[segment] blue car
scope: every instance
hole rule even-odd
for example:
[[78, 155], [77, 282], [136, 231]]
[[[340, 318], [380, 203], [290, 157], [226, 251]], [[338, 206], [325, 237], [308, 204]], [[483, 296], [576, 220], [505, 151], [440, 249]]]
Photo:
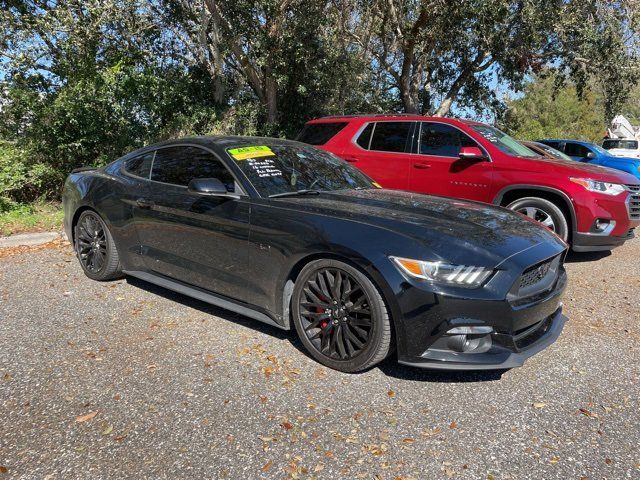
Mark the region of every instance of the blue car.
[[592, 143], [577, 140], [555, 139], [546, 139], [538, 141], [552, 147], [566, 154], [573, 160], [602, 166], [626, 172], [640, 179], [640, 159], [628, 157], [618, 157], [611, 154], [606, 150], [599, 146]]

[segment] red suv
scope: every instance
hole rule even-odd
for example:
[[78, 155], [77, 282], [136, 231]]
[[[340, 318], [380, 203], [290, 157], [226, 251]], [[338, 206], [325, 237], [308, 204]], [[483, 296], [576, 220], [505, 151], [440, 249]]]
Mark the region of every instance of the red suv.
[[384, 187], [482, 201], [507, 207], [535, 219], [569, 242], [576, 251], [607, 250], [620, 245], [634, 236], [633, 229], [640, 224], [640, 186], [637, 179], [622, 172], [577, 162], [543, 158], [496, 128], [477, 122], [457, 119], [411, 115], [328, 116], [308, 122], [296, 139], [331, 152], [355, 165]]

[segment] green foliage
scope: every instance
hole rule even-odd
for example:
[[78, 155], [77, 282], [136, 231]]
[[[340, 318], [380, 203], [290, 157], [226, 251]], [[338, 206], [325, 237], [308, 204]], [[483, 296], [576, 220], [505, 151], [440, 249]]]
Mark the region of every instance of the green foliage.
[[590, 88], [584, 91], [582, 97], [579, 96], [575, 86], [570, 84], [557, 90], [553, 78], [539, 78], [527, 85], [521, 98], [507, 102], [506, 113], [500, 123], [506, 131], [518, 138], [532, 140], [544, 138], [569, 138], [585, 140], [599, 143], [602, 139], [607, 126], [601, 96], [596, 95]]
[[62, 230], [63, 212], [60, 203], [52, 203], [38, 202], [27, 204], [12, 203], [4, 201], [0, 198], [0, 236], [10, 235], [30, 231], [43, 231]]
[[0, 141], [0, 198], [3, 202], [1, 208], [7, 208], [15, 202], [32, 201], [41, 196], [53, 196], [64, 177], [51, 165], [40, 162], [31, 162], [27, 153], [11, 143]]
[[[72, 168], [87, 165], [102, 165], [139, 146], [167, 138], [195, 134], [228, 134], [294, 136], [308, 118], [331, 114], [407, 111], [446, 115], [454, 108], [480, 113], [502, 107], [496, 85], [518, 91], [532, 75], [547, 72], [552, 79], [526, 87], [523, 98], [510, 103], [506, 118], [509, 129], [525, 137], [570, 135], [591, 139], [601, 136], [606, 121], [624, 104], [630, 85], [638, 80], [638, 20], [634, 0], [607, 2], [603, 0], [473, 0], [462, 2], [430, 2], [415, 0], [266, 0], [227, 0], [190, 2], [183, 0], [58, 0], [54, 2], [0, 1], [0, 138], [10, 142], [0, 145], [0, 195], [6, 203], [58, 197], [64, 178]], [[630, 115], [640, 117], [637, 104], [627, 102]]]

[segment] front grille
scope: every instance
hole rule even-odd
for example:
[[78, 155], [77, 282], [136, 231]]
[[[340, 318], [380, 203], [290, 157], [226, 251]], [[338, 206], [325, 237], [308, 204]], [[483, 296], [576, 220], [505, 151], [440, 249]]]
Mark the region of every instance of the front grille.
[[640, 220], [640, 185], [626, 185], [626, 186], [630, 193], [627, 203], [628, 211], [630, 219], [635, 220]]
[[556, 286], [560, 274], [562, 270], [562, 261], [563, 253], [542, 261], [527, 268], [516, 281], [507, 297], [513, 307], [521, 307], [538, 298], [547, 294]]
[[549, 260], [543, 263], [533, 266], [526, 270], [522, 275], [520, 279], [520, 284], [519, 288], [522, 289], [534, 285], [542, 280], [547, 274], [551, 268], [552, 260]]

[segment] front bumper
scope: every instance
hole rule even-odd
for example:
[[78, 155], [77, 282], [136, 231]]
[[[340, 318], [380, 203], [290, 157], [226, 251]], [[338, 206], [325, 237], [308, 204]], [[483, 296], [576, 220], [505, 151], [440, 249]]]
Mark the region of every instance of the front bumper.
[[446, 370], [479, 370], [508, 369], [522, 366], [527, 359], [545, 349], [557, 340], [567, 319], [562, 313], [562, 308], [559, 308], [552, 316], [533, 326], [528, 335], [538, 338], [525, 348], [520, 349], [516, 346], [517, 342], [513, 336], [502, 334], [494, 334], [494, 345], [491, 350], [483, 353], [462, 353], [427, 350], [420, 359], [400, 359], [398, 363], [423, 368]]
[[622, 245], [627, 241], [635, 237], [634, 230], [632, 227], [625, 235], [619, 236], [614, 236], [600, 235], [589, 233], [574, 232], [573, 236], [572, 249], [577, 252], [604, 251], [613, 249]]

